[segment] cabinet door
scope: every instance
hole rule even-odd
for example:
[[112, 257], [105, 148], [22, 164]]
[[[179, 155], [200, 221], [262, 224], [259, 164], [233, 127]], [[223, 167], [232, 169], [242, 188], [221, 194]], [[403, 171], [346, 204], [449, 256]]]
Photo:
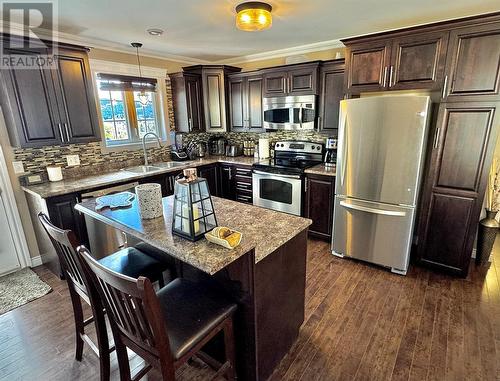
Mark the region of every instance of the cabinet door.
[[466, 28], [462, 28], [451, 31], [446, 70], [449, 84], [445, 90], [445, 97], [449, 100], [500, 100], [500, 23], [493, 23], [484, 25]]
[[388, 87], [395, 90], [412, 89], [421, 89], [440, 90], [443, 84], [448, 38], [449, 32], [437, 32], [401, 37], [394, 40], [391, 51], [392, 56], [388, 82]]
[[226, 165], [220, 165], [219, 181], [219, 185], [218, 189], [220, 197], [229, 199], [234, 200], [235, 198], [234, 180], [233, 167]]
[[271, 97], [282, 96], [286, 95], [287, 91], [287, 71], [283, 70], [277, 71], [271, 71], [264, 73], [263, 77], [264, 85], [264, 97]]
[[188, 127], [190, 132], [195, 132], [202, 131], [204, 126], [203, 117], [203, 108], [201, 98], [202, 97], [201, 90], [201, 78], [198, 76], [189, 75], [185, 75], [186, 101], [187, 106], [188, 122]]
[[317, 64], [310, 67], [304, 68], [298, 68], [289, 70], [288, 75], [288, 91], [287, 91], [289, 95], [317, 95], [318, 68]]
[[[2, 78], [2, 103], [10, 137], [11, 145], [23, 147], [37, 147], [60, 144], [62, 137], [59, 127], [60, 123], [51, 75], [51, 70], [42, 68], [34, 69], [18, 69], [13, 67], [1, 70]], [[37, 53], [30, 53], [25, 51], [7, 50], [11, 55], [24, 55], [37, 56]]]
[[203, 72], [204, 110], [205, 108], [205, 126], [207, 132], [214, 131], [226, 131], [226, 113], [224, 99], [225, 101], [224, 80], [224, 75], [222, 70], [207, 70]]
[[263, 81], [262, 76], [252, 76], [247, 78], [246, 94], [247, 94], [246, 104], [247, 106], [247, 126], [250, 131], [260, 132], [263, 128], [263, 107], [262, 103], [263, 93]]
[[333, 177], [319, 176], [312, 176], [308, 175], [306, 179], [306, 187], [305, 216], [313, 221], [309, 229], [310, 235], [330, 240], [332, 232], [333, 212], [334, 186]]
[[338, 128], [340, 102], [344, 96], [344, 64], [343, 61], [338, 63], [327, 64], [320, 69], [320, 96], [319, 113], [318, 128], [320, 131], [331, 132], [336, 135]]
[[218, 196], [217, 177], [217, 166], [215, 165], [208, 165], [210, 166], [206, 166], [198, 168], [198, 176], [206, 179], [209, 187], [210, 194], [214, 196]]
[[241, 77], [234, 78], [229, 78], [229, 97], [230, 115], [231, 131], [243, 131], [246, 127], [246, 122], [245, 97], [244, 95], [245, 91], [246, 79]]
[[90, 71], [86, 53], [80, 52], [68, 52], [60, 50], [58, 55], [55, 56], [57, 63], [57, 70], [53, 70], [59, 113], [63, 127], [64, 143], [82, 143], [94, 141], [98, 141], [100, 136], [97, 118], [97, 113]]
[[346, 53], [346, 68], [347, 74], [345, 79], [346, 81], [345, 88], [350, 93], [359, 93], [365, 91], [378, 91], [386, 89], [388, 80], [388, 68], [390, 60], [390, 49], [392, 41], [388, 40], [369, 43], [356, 44], [348, 47]]
[[418, 255], [421, 262], [436, 267], [466, 276], [468, 269], [489, 171], [497, 138], [500, 119], [498, 115], [498, 104], [485, 102], [478, 103], [442, 103], [440, 108], [431, 148], [429, 172], [424, 186], [419, 227]]
[[88, 244], [88, 240], [85, 223], [84, 216], [74, 209], [75, 206], [79, 201], [77, 194], [67, 194], [69, 195], [58, 196], [47, 199], [47, 207], [49, 214], [49, 216], [54, 225], [62, 229], [72, 230], [76, 234], [79, 241], [86, 245]]

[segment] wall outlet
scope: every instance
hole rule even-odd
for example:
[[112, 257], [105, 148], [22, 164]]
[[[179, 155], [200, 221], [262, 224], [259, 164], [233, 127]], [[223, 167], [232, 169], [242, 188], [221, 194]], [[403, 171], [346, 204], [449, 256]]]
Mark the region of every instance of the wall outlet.
[[79, 155], [67, 155], [66, 158], [68, 167], [69, 166], [76, 166], [80, 165], [80, 160]]
[[23, 162], [21, 161], [14, 161], [12, 162], [13, 166], [14, 172], [16, 174], [21, 174], [25, 172]]

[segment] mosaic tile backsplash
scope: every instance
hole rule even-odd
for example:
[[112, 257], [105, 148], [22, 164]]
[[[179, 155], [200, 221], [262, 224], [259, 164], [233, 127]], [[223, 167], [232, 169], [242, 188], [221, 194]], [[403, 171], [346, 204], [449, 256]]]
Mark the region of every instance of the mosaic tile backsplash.
[[[25, 184], [25, 176], [28, 174], [41, 174], [44, 180], [47, 181], [46, 167], [49, 165], [60, 165], [63, 169], [63, 177], [68, 178], [76, 178], [120, 169], [126, 167], [143, 164], [143, 154], [142, 149], [132, 150], [126, 150], [114, 152], [103, 152], [99, 142], [84, 144], [76, 144], [64, 146], [48, 146], [41, 148], [14, 148], [14, 160], [23, 162], [26, 174], [19, 178], [21, 184]], [[165, 161], [170, 160], [170, 147], [165, 146], [160, 148], [152, 148], [148, 149], [148, 155], [151, 161]], [[79, 155], [80, 159], [80, 166], [67, 167], [66, 155]]]
[[265, 132], [261, 133], [249, 132], [232, 132], [215, 134], [217, 133], [197, 133], [183, 134], [182, 142], [184, 146], [188, 145], [191, 142], [207, 142], [213, 136], [222, 136], [226, 138], [230, 144], [243, 144], [243, 141], [252, 140], [256, 143], [258, 142], [259, 138], [267, 138], [270, 140], [270, 144], [273, 145], [276, 141], [285, 140], [301, 140], [325, 143], [326, 135], [318, 133], [314, 131], [276, 131], [274, 132]]

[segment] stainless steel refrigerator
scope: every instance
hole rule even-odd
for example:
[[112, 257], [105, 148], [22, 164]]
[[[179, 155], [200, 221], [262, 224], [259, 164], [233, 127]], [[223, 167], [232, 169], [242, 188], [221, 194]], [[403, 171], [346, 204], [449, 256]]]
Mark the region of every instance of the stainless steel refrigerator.
[[388, 95], [345, 100], [340, 102], [339, 135], [333, 232], [332, 237], [332, 254], [355, 258], [391, 268], [393, 272], [405, 275], [408, 267], [421, 174], [423, 168], [431, 101], [428, 96], [412, 95]]

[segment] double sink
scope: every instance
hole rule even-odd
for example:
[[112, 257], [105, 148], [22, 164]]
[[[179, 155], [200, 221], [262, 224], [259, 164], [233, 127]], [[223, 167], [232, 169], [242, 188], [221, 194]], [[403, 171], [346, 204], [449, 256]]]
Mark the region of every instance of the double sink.
[[152, 173], [166, 169], [174, 168], [189, 165], [192, 161], [177, 162], [168, 162], [156, 163], [153, 165], [143, 165], [127, 168], [120, 169], [124, 171], [136, 174], [147, 174]]

